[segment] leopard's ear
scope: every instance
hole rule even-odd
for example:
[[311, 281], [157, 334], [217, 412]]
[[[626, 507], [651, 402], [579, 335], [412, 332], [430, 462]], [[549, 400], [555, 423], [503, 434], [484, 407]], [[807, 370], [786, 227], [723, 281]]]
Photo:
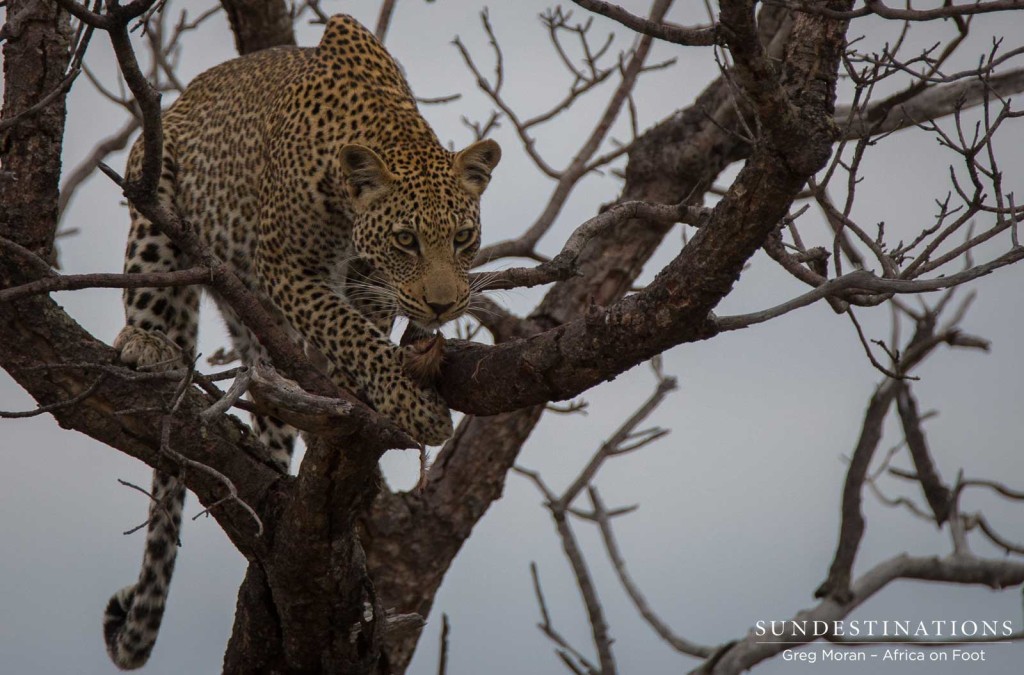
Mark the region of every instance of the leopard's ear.
[[372, 34], [350, 15], [338, 14], [329, 18], [316, 51], [317, 56], [323, 60], [330, 60], [335, 59], [350, 51], [354, 43], [373, 40]]
[[472, 144], [456, 154], [454, 161], [454, 170], [461, 180], [464, 187], [472, 194], [477, 196], [481, 195], [489, 183], [492, 171], [501, 159], [501, 149], [497, 142], [489, 139], [485, 139]]
[[347, 192], [354, 205], [358, 208], [364, 208], [386, 192], [397, 179], [384, 162], [373, 150], [359, 144], [347, 144], [340, 150], [341, 170]]

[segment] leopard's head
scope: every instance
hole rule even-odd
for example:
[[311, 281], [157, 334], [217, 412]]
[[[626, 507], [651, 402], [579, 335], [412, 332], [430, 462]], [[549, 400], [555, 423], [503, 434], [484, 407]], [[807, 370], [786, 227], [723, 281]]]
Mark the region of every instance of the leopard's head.
[[341, 168], [353, 221], [353, 241], [357, 255], [372, 267], [376, 290], [364, 291], [377, 294], [377, 304], [388, 304], [422, 328], [431, 330], [464, 314], [470, 303], [469, 271], [480, 246], [479, 201], [502, 154], [499, 145], [491, 140], [481, 140], [456, 153], [437, 148], [428, 161], [413, 162], [400, 168], [389, 167], [377, 153], [362, 145], [350, 144], [341, 148]]

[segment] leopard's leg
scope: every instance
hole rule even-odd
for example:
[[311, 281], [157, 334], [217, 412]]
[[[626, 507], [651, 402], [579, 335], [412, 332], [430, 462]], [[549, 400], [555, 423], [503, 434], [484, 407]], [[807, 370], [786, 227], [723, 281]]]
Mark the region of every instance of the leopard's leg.
[[272, 181], [264, 186], [259, 243], [256, 254], [256, 267], [263, 289], [292, 328], [318, 350], [330, 365], [329, 376], [339, 386], [367, 398], [377, 411], [388, 417], [419, 442], [433, 445], [442, 443], [453, 433], [450, 411], [438, 392], [415, 381], [406, 373], [405, 350], [391, 343], [387, 334], [341, 294], [323, 259], [332, 247], [325, 243], [322, 250], [295, 245], [303, 231], [312, 231], [320, 224], [314, 213], [296, 207], [298, 200], [274, 192], [281, 187]]
[[[145, 664], [156, 641], [176, 558], [185, 488], [174, 476], [154, 470], [145, 549], [138, 581], [118, 591], [109, 602], [104, 615], [103, 627], [108, 653], [119, 669], [135, 669]], [[128, 289], [124, 294], [126, 325], [114, 342], [122, 361], [141, 369], [162, 370], [178, 368], [194, 358], [200, 289], [194, 287]], [[180, 250], [145, 218], [131, 208], [132, 223], [127, 249], [125, 268], [127, 272], [168, 271], [187, 267]], [[166, 152], [159, 188], [162, 199], [168, 199], [174, 189], [174, 163], [170, 152]], [[139, 158], [133, 149], [128, 171]]]
[[[295, 428], [271, 416], [252, 414], [250, 419], [252, 427], [268, 451], [270, 461], [284, 473], [288, 472], [293, 452], [297, 432]], [[269, 362], [269, 358], [262, 346], [248, 328], [241, 322], [230, 308], [221, 303], [221, 308], [236, 350], [244, 364], [251, 365], [261, 362]]]
[[329, 363], [328, 374], [337, 385], [359, 395], [365, 396], [378, 411], [390, 418], [415, 439], [426, 444], [441, 444], [453, 433], [449, 409], [438, 393], [415, 382], [406, 372], [404, 350], [390, 342], [386, 334], [338, 294], [326, 280], [311, 278], [296, 279], [286, 277], [287, 272], [279, 268], [279, 274], [267, 290], [280, 309]]

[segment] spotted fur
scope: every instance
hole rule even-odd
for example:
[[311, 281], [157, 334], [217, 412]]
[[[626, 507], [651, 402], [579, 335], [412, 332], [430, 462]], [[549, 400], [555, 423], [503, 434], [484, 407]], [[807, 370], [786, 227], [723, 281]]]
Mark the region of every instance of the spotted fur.
[[[164, 115], [164, 155], [159, 197], [196, 227], [202, 239], [251, 288], [265, 293], [284, 328], [322, 362], [336, 384], [358, 393], [420, 442], [438, 444], [451, 434], [450, 412], [438, 394], [405, 374], [403, 350], [387, 338], [393, 319], [400, 313], [428, 332], [464, 313], [469, 303], [468, 271], [479, 246], [479, 199], [501, 154], [494, 141], [480, 141], [457, 153], [445, 150], [420, 114], [398, 66], [372, 34], [348, 16], [332, 17], [317, 49], [275, 48], [228, 62], [201, 74]], [[117, 666], [128, 670], [145, 664], [156, 640], [175, 559], [184, 489], [174, 477], [156, 473], [145, 554], [138, 582], [116, 593], [109, 603], [103, 622], [108, 651]], [[174, 367], [194, 357], [199, 294], [196, 288], [132, 289], [125, 292], [126, 325], [115, 342], [123, 361], [141, 367]], [[125, 264], [129, 273], [187, 268], [190, 260], [134, 208]], [[269, 459], [284, 472], [288, 467], [296, 431], [276, 420], [254, 416], [253, 425], [267, 447]], [[223, 302], [219, 304], [238, 352], [247, 364], [267, 358], [257, 340]], [[128, 176], [139, 175], [143, 150], [138, 142], [129, 156]]]

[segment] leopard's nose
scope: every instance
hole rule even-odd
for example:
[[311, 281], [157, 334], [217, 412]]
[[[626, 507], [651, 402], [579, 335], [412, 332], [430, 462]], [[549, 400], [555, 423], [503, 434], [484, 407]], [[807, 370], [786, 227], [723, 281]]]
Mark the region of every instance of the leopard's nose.
[[441, 303], [427, 302], [426, 304], [435, 312], [438, 317], [442, 316], [445, 312], [454, 306], [455, 302]]

